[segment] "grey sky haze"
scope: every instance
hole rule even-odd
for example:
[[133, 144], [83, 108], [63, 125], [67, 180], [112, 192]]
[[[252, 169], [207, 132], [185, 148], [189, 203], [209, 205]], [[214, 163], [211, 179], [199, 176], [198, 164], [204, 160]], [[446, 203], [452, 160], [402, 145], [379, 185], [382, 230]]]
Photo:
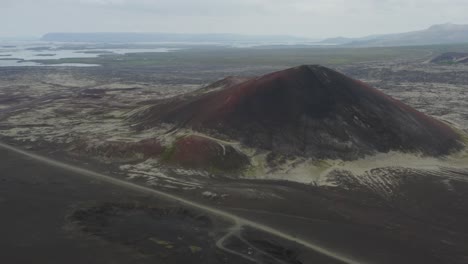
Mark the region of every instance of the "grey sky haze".
[[21, 36], [39, 36], [48, 32], [163, 32], [186, 33], [232, 33], [255, 34], [283, 34], [316, 38], [342, 36], [351, 37], [378, 34], [412, 31], [426, 28], [431, 25], [450, 22], [460, 24], [468, 24], [466, 13], [468, 9], [468, 0], [295, 0], [114, 0], [0, 0], [0, 37]]

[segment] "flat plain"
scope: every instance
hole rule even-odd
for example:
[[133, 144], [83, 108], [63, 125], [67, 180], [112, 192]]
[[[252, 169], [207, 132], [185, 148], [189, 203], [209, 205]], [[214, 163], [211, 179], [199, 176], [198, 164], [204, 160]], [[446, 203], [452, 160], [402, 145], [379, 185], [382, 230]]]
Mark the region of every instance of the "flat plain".
[[[86, 63], [102, 65], [98, 67], [0, 67], [0, 141], [66, 163], [104, 173], [113, 177], [172, 194], [237, 215], [306, 241], [358, 263], [467, 263], [468, 231], [465, 224], [468, 219], [468, 155], [463, 151], [441, 159], [397, 153], [388, 153], [351, 162], [343, 161], [308, 165], [315, 162], [301, 159], [292, 161], [282, 170], [233, 177], [207, 171], [167, 166], [134, 150], [134, 144], [161, 134], [160, 129], [136, 130], [128, 120], [134, 111], [159, 100], [190, 92], [228, 76], [251, 77], [302, 64], [323, 64], [369, 84], [421, 111], [446, 122], [462, 133], [468, 133], [468, 64], [434, 64], [427, 62], [436, 54], [447, 51], [468, 51], [467, 45], [358, 49], [291, 47], [233, 48], [196, 46], [165, 53], [141, 53], [45, 61], [41, 63]], [[0, 207], [6, 214], [0, 221], [3, 233], [1, 258], [13, 263], [156, 263], [179, 263], [187, 261], [201, 263], [340, 263], [340, 261], [297, 244], [248, 227], [232, 233], [233, 224], [216, 216], [176, 203], [137, 193], [42, 164], [2, 149]]]

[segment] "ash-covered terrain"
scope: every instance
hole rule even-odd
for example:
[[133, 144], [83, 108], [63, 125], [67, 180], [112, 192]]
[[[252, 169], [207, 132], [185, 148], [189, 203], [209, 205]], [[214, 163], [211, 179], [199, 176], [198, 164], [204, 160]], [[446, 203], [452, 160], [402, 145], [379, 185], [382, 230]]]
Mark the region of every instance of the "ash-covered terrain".
[[[349, 263], [467, 263], [468, 231], [465, 224], [468, 220], [468, 157], [466, 151], [468, 127], [468, 66], [461, 64], [437, 64], [420, 61], [385, 61], [334, 66], [334, 70], [317, 66], [306, 66], [284, 70], [289, 66], [161, 67], [29, 68], [2, 68], [0, 79], [0, 141], [69, 163], [103, 172], [119, 179], [177, 195], [260, 223], [337, 254]], [[199, 254], [200, 259], [214, 259], [219, 249], [228, 260], [213, 263], [333, 263], [338, 259], [320, 259], [325, 256], [282, 240], [273, 244], [269, 233], [259, 242], [257, 231], [246, 228], [245, 235], [226, 237], [204, 237], [211, 230], [213, 223], [184, 209], [159, 206], [110, 202], [81, 205], [63, 220], [73, 233], [152, 256], [155, 245], [162, 249], [153, 257], [169, 259], [168, 264], [184, 260], [188, 254]], [[199, 229], [185, 235], [184, 224]], [[176, 235], [186, 236], [188, 242], [174, 242]], [[220, 233], [230, 229], [227, 225], [220, 228]], [[152, 226], [156, 218], [162, 225]], [[160, 230], [171, 230], [167, 236]], [[200, 248], [213, 250], [200, 252]]]
[[258, 230], [242, 226], [228, 219], [211, 214], [207, 211], [185, 206], [172, 200], [164, 199], [111, 184], [95, 177], [89, 178], [81, 172], [60, 168], [2, 147], [0, 151], [1, 161], [0, 209], [4, 213], [1, 220], [2, 232], [0, 258], [10, 263], [191, 263], [302, 263], [303, 257], [327, 263], [338, 263], [332, 258], [315, 253], [299, 245]]

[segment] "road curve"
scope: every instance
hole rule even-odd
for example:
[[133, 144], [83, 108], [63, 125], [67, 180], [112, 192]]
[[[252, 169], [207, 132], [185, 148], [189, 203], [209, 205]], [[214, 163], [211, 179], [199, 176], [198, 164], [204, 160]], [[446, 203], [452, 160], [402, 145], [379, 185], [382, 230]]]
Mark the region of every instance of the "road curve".
[[185, 199], [181, 197], [161, 191], [122, 180], [103, 174], [55, 160], [39, 155], [2, 143], [0, 143], [0, 148], [6, 149], [15, 153], [23, 155], [35, 160], [46, 164], [52, 166], [73, 172], [80, 175], [89, 177], [146, 194], [170, 200], [176, 201], [189, 207], [207, 212], [207, 213], [221, 217], [232, 221], [241, 226], [248, 226], [287, 240], [292, 241], [307, 248], [324, 255], [347, 264], [363, 264], [363, 261], [357, 261], [316, 244], [286, 233], [263, 224], [246, 219], [213, 207]]
[[230, 231], [228, 232], [216, 242], [216, 246], [220, 249], [234, 255], [236, 255], [240, 257], [248, 260], [255, 263], [259, 263], [256, 259], [252, 258], [241, 253], [235, 252], [237, 251], [231, 250], [229, 249], [224, 246], [224, 242], [230, 237], [240, 232], [241, 228], [240, 224], [237, 223], [227, 231]]

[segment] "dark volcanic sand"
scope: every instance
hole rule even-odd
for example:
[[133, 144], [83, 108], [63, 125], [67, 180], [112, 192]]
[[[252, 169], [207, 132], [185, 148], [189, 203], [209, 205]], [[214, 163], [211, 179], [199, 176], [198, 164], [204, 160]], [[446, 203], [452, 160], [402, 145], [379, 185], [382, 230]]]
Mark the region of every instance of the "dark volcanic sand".
[[[0, 259], [15, 263], [128, 263], [157, 263], [163, 259], [163, 263], [181, 263], [185, 258], [192, 263], [252, 263], [246, 260], [217, 249], [215, 244], [231, 225], [199, 213], [190, 212], [172, 203], [141, 195], [65, 171], [41, 164], [1, 149], [0, 203], [1, 217]], [[468, 217], [466, 203], [468, 195], [468, 184], [461, 182], [453, 182], [457, 192], [451, 192], [441, 188], [438, 178], [409, 171], [408, 176], [413, 180], [404, 185], [399, 196], [392, 201], [386, 201], [367, 191], [350, 186], [353, 191], [312, 187], [294, 183], [261, 181], [223, 181], [219, 185], [214, 181], [210, 191], [231, 193], [228, 198], [221, 200], [208, 200], [185, 193], [178, 194], [228, 211], [310, 241], [363, 263], [400, 264], [465, 263], [468, 254], [463, 250], [468, 244], [468, 235], [464, 219]], [[338, 263], [331, 259], [261, 233], [248, 229], [225, 240], [225, 247], [241, 253], [252, 254], [263, 263], [271, 263], [271, 256], [282, 257], [284, 263]], [[244, 194], [245, 189], [261, 193], [273, 193], [283, 198], [252, 199]], [[193, 255], [189, 246], [199, 247], [209, 251]], [[259, 251], [247, 248], [246, 242], [263, 248]], [[193, 233], [187, 226], [198, 228]], [[166, 248], [167, 242], [175, 248]], [[161, 229], [168, 232], [161, 235]]]
[[81, 203], [130, 200], [140, 200], [145, 198], [134, 193], [76, 176], [71, 173], [45, 166], [10, 152], [0, 149], [1, 162], [0, 167], [1, 172], [0, 181], [0, 200], [1, 220], [0, 259], [5, 263], [129, 263], [150, 263], [136, 254], [117, 244], [105, 243], [101, 241], [78, 235], [66, 231], [66, 216], [71, 212], [73, 207]]
[[[247, 232], [241, 231], [233, 233], [228, 232], [233, 224], [213, 217], [209, 217], [200, 212], [187, 210], [177, 204], [137, 194], [133, 192], [43, 164], [5, 150], [0, 148], [0, 169], [2, 173], [0, 177], [0, 209], [2, 213], [0, 220], [0, 259], [6, 263], [180, 263], [224, 263], [228, 264], [257, 263], [285, 263], [294, 264], [309, 263], [297, 260], [305, 256], [310, 260], [333, 264], [339, 262], [319, 254], [301, 249], [291, 243], [251, 229]], [[251, 261], [220, 248], [215, 243], [227, 234], [224, 244], [226, 249], [243, 254], [256, 261]], [[242, 243], [235, 243], [238, 238]]]

